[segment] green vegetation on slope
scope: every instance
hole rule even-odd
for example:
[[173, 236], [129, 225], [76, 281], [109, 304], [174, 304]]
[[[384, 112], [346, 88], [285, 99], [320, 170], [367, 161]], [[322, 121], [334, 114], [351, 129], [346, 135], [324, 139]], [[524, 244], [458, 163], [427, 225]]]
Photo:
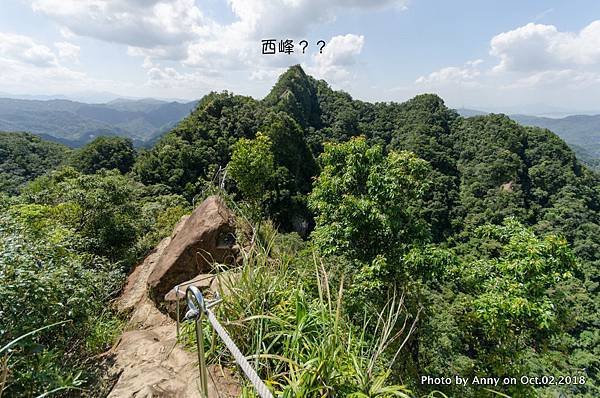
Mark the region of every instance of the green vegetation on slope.
[[69, 153], [69, 149], [61, 145], [45, 141], [33, 135], [25, 133], [10, 133], [0, 132], [0, 192], [5, 192], [11, 194], [17, 193], [23, 184], [39, 176], [56, 167], [65, 160]]
[[[539, 127], [550, 130], [555, 133], [567, 143], [575, 152], [579, 160], [586, 165], [596, 170], [600, 170], [600, 115], [573, 115], [561, 118], [542, 117], [518, 114], [510, 114], [510, 118], [525, 126]], [[457, 110], [461, 116], [468, 117], [485, 115], [488, 113], [463, 108]]]
[[136, 259], [154, 247], [160, 239], [169, 234], [174, 224], [187, 210], [187, 202], [175, 195], [160, 195], [158, 190], [134, 182], [117, 171], [102, 171], [93, 175], [84, 175], [71, 168], [61, 168], [32, 182], [16, 197], [0, 197], [0, 342], [8, 342], [25, 333], [57, 321], [69, 321], [49, 332], [37, 334], [14, 347], [9, 354], [10, 378], [4, 396], [33, 396], [58, 387], [93, 383], [101, 374], [91, 358], [109, 348], [120, 333], [120, 323], [107, 304], [119, 291], [124, 277]]
[[[253, 250], [244, 267], [246, 288], [224, 302], [220, 315], [246, 352], [256, 355], [260, 373], [281, 396], [323, 396], [338, 391], [375, 396], [393, 396], [393, 390], [420, 397], [438, 389], [451, 396], [478, 397], [490, 394], [482, 386], [437, 386], [420, 384], [420, 376], [576, 376], [586, 384], [550, 386], [512, 385], [497, 388], [515, 397], [564, 395], [590, 397], [600, 394], [598, 266], [600, 262], [600, 176], [582, 165], [568, 146], [549, 130], [521, 126], [502, 114], [461, 118], [433, 94], [420, 95], [404, 103], [367, 103], [330, 89], [326, 82], [313, 79], [296, 66], [282, 75], [270, 94], [262, 101], [225, 92], [206, 95], [192, 113], [151, 148], [140, 153], [131, 168], [131, 144], [121, 140], [98, 140], [74, 155], [70, 162], [86, 174], [65, 167], [30, 182], [20, 195], [4, 199], [6, 225], [20, 221], [29, 232], [40, 219], [80, 243], [68, 246], [76, 264], [79, 255], [92, 256], [110, 269], [125, 270], [163, 236], [188, 206], [217, 189], [232, 197], [239, 210], [260, 226]], [[374, 314], [389, 314], [391, 298], [397, 298], [391, 335], [403, 336], [385, 346], [372, 362], [374, 348], [384, 339]], [[58, 262], [41, 256], [33, 278], [51, 275]], [[41, 391], [61, 383], [53, 377], [29, 384], [31, 391]], [[43, 356], [20, 346], [15, 356], [36, 364]], [[41, 205], [43, 216], [21, 218], [18, 210]], [[21, 232], [13, 227], [2, 230], [2, 242], [14, 242]], [[56, 358], [47, 360], [44, 366], [69, 374]], [[40, 247], [56, 238], [56, 232], [38, 235]], [[10, 339], [27, 330], [10, 328], [0, 337]], [[40, 353], [53, 351], [50, 343], [38, 337]], [[14, 249], [2, 263], [18, 268]], [[86, 340], [95, 334], [84, 328], [73, 338]], [[27, 381], [16, 378], [13, 391], [23, 391]], [[220, 350], [210, 360], [232, 360]], [[270, 231], [263, 220], [270, 219], [280, 232]], [[305, 241], [280, 233], [298, 231]], [[386, 385], [390, 390], [368, 393], [370, 389]], [[62, 293], [52, 303], [68, 302]], [[85, 277], [75, 284], [86, 290]], [[90, 353], [81, 351], [75, 356], [80, 360]], [[77, 321], [103, 324], [84, 317]], [[44, 325], [34, 322], [28, 330]]]
[[[276, 396], [291, 397], [305, 396], [396, 397], [411, 397], [410, 391], [400, 383], [393, 383], [389, 366], [398, 350], [390, 352], [382, 347], [401, 343], [411, 332], [408, 327], [405, 333], [396, 333], [405, 314], [401, 296], [391, 296], [381, 311], [380, 318], [371, 313], [357, 324], [346, 310], [346, 287], [343, 281], [330, 281], [322, 259], [311, 252], [296, 234], [281, 235], [267, 222], [259, 228], [261, 232], [244, 258], [239, 277], [233, 285], [223, 277], [223, 288], [230, 292], [225, 296], [225, 301], [215, 310], [219, 319], [224, 322], [233, 339], [244, 353], [253, 353], [251, 360], [263, 380], [276, 392]], [[235, 366], [235, 362], [224, 348], [212, 329], [208, 328], [204, 344], [210, 362]], [[192, 322], [184, 326], [183, 341], [191, 348], [195, 348], [195, 337]], [[254, 396], [252, 386], [248, 387], [241, 396]]]
[[600, 159], [600, 115], [574, 115], [561, 118], [555, 118], [539, 117], [523, 115], [511, 115], [511, 118], [524, 125], [529, 126], [535, 126], [551, 130], [557, 134], [569, 144], [585, 148], [596, 160]]
[[103, 169], [111, 170], [116, 169], [122, 173], [126, 173], [130, 171], [135, 161], [135, 153], [131, 139], [116, 137], [99, 137], [86, 145], [80, 150], [75, 152], [71, 162], [77, 169], [85, 173], [90, 174]]

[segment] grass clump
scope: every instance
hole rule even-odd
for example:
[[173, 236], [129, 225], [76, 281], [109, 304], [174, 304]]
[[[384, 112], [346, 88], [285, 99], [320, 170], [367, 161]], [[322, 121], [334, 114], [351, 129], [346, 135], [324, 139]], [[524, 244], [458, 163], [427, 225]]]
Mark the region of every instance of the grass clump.
[[[235, 278], [222, 277], [223, 302], [214, 309], [216, 316], [274, 394], [283, 397], [309, 397], [340, 396], [363, 397], [410, 397], [410, 391], [401, 384], [392, 382], [389, 369], [403, 343], [415, 327], [405, 310], [402, 295], [391, 296], [385, 307], [378, 313], [364, 315], [362, 319], [352, 319], [345, 309], [344, 280], [343, 275], [336, 286], [331, 283], [325, 262], [307, 248], [300, 249], [303, 245], [300, 239], [291, 235], [279, 235], [267, 224], [260, 228], [260, 235], [247, 252]], [[214, 331], [205, 320], [205, 349], [209, 363], [218, 363], [225, 366], [235, 366], [235, 362]], [[189, 347], [194, 347], [193, 327], [189, 323], [184, 329], [184, 340]], [[255, 396], [249, 384], [244, 390], [242, 396]]]

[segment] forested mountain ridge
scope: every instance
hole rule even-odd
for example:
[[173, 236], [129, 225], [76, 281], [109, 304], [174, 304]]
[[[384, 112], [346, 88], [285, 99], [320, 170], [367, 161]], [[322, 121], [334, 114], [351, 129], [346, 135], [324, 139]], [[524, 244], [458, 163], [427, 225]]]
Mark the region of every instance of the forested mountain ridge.
[[523, 115], [511, 115], [511, 118], [524, 125], [531, 126], [536, 126], [548, 129], [554, 132], [574, 148], [577, 153], [582, 156], [582, 160], [589, 162], [590, 165], [597, 168], [600, 166], [600, 115], [573, 115], [558, 119], [543, 117], [538, 117]]
[[120, 136], [132, 139], [137, 146], [146, 145], [156, 137], [170, 129], [194, 108], [196, 102], [185, 103], [150, 100], [117, 100], [104, 104], [88, 104], [66, 100], [24, 100], [0, 98], [0, 131], [27, 131], [61, 143], [76, 147], [82, 146], [101, 135]]
[[[73, 147], [79, 147], [101, 135], [121, 136], [132, 139], [136, 147], [149, 147], [193, 110], [198, 101], [184, 103], [163, 101], [151, 99], [135, 100], [119, 99], [103, 104], [90, 104], [61, 99], [49, 100], [32, 100], [0, 98], [0, 131], [26, 131], [34, 133], [44, 139], [64, 144]], [[511, 118], [524, 125], [546, 128], [556, 133], [572, 147], [583, 162], [594, 168], [599, 167], [600, 158], [599, 145], [600, 120], [599, 115], [575, 115], [562, 118], [553, 118], [516, 114], [510, 114]], [[458, 113], [465, 117], [484, 115], [488, 113], [467, 109], [459, 109]], [[283, 94], [274, 90], [264, 99], [267, 104]], [[306, 97], [308, 102], [303, 105], [316, 108], [317, 104], [310, 104], [310, 100]], [[311, 125], [321, 123], [312, 119]], [[306, 122], [300, 119], [301, 124]]]
[[[534, 116], [519, 114], [510, 114], [510, 118], [525, 126], [539, 127], [551, 130], [558, 135], [573, 148], [580, 160], [591, 167], [597, 169], [600, 167], [600, 115], [573, 115], [560, 118], [555, 118]], [[484, 115], [488, 113], [467, 109], [459, 109], [458, 112], [465, 117]]]
[[[339, 324], [331, 310], [318, 304], [324, 292], [305, 276], [316, 269], [319, 281], [325, 271], [346, 301], [340, 311], [347, 326], [348, 353], [332, 342], [332, 355], [290, 351], [274, 340], [269, 354], [292, 359], [305, 373], [297, 387], [321, 393], [343, 387], [348, 394], [387, 384], [401, 384], [418, 396], [438, 389], [452, 396], [478, 397], [489, 393], [483, 386], [425, 385], [420, 376], [514, 376], [573, 375], [584, 381], [565, 385], [500, 385], [497, 390], [517, 397], [565, 395], [588, 397], [598, 396], [600, 359], [598, 277], [600, 261], [600, 175], [581, 164], [566, 143], [549, 130], [522, 126], [503, 114], [462, 118], [435, 94], [423, 94], [403, 103], [370, 103], [354, 100], [351, 96], [305, 74], [299, 65], [284, 73], [263, 101], [226, 92], [205, 95], [191, 114], [148, 149], [135, 153], [129, 141], [97, 139], [68, 158], [73, 168], [61, 167], [0, 199], [5, 213], [0, 219], [0, 244], [9, 249], [0, 262], [18, 270], [19, 258], [26, 258], [30, 279], [41, 262], [57, 268], [59, 253], [67, 253], [78, 271], [93, 257], [96, 272], [80, 282], [83, 293], [98, 285], [96, 278], [106, 278], [112, 287], [119, 268], [125, 270], [169, 229], [187, 207], [215, 190], [231, 198], [264, 235], [276, 225], [279, 231], [266, 253], [277, 262], [286, 250], [292, 250], [289, 269], [259, 268], [257, 284], [246, 290], [255, 311], [225, 305], [231, 320], [252, 319], [235, 337], [252, 352], [265, 348], [245, 327], [263, 330], [266, 336], [307, 336], [300, 346], [322, 348]], [[347, 354], [365, 347], [349, 338], [373, 329], [361, 323], [367, 313], [384, 313], [398, 296], [402, 300], [400, 322], [414, 326], [404, 344], [397, 341], [368, 365], [368, 378], [349, 371], [368, 359]], [[96, 331], [95, 307], [79, 314], [86, 329], [68, 329], [72, 340], [85, 338], [84, 330]], [[4, 310], [18, 326], [21, 298], [0, 287], [0, 303], [18, 303]], [[272, 388], [286, 389], [277, 360], [260, 369], [261, 377], [275, 380]], [[18, 241], [58, 242], [56, 251], [28, 252]], [[314, 379], [314, 360], [330, 372]], [[39, 388], [22, 378], [13, 388]], [[53, 320], [65, 311], [56, 303]], [[299, 231], [304, 241], [282, 232]], [[253, 319], [256, 314], [270, 315], [270, 319]], [[368, 341], [377, 341], [377, 336], [366, 335]]]
[[517, 114], [511, 116], [511, 118], [524, 125], [538, 126], [552, 130], [560, 136], [566, 141], [581, 145], [593, 145], [597, 151], [600, 144], [600, 131], [599, 127], [600, 121], [600, 115], [572, 115], [561, 118], [556, 118], [540, 117]]
[[[445, 106], [442, 99], [432, 94], [420, 95], [404, 103], [369, 103], [353, 100], [347, 93], [331, 90], [326, 82], [316, 80], [306, 75], [300, 67], [293, 67], [281, 77], [269, 95], [260, 101], [227, 93], [212, 93], [204, 98], [193, 113], [159, 141], [155, 147], [141, 154], [134, 169], [144, 183], [164, 183], [176, 192], [192, 195], [196, 187], [212, 177], [209, 165], [226, 165], [229, 159], [231, 144], [241, 137], [251, 138], [259, 131], [267, 129], [274, 113], [281, 112], [293, 118], [303, 131], [303, 135], [315, 158], [322, 150], [324, 141], [344, 141], [353, 136], [364, 135], [370, 143], [382, 145], [388, 150], [411, 150], [433, 165], [435, 183], [440, 192], [432, 192], [440, 201], [429, 211], [437, 238], [456, 232], [456, 220], [468, 218], [473, 205], [480, 204], [489, 210], [480, 220], [488, 220], [492, 210], [500, 215], [518, 214], [530, 221], [536, 221], [542, 209], [552, 204], [550, 196], [557, 194], [565, 185], [597, 181], [596, 175], [580, 164], [571, 150], [552, 132], [538, 128], [521, 126], [502, 115], [477, 116], [465, 119]], [[210, 149], [198, 153], [197, 146]], [[461, 205], [459, 199], [469, 203]]]

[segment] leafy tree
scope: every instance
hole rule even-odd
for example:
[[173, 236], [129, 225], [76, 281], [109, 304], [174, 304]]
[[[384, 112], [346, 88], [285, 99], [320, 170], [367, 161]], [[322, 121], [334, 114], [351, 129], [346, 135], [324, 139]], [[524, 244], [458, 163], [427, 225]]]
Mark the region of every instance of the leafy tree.
[[[427, 309], [417, 339], [411, 349], [419, 355], [415, 378], [419, 373], [442, 376], [451, 371], [464, 377], [498, 375], [519, 377], [526, 375], [538, 376], [559, 374], [583, 375], [582, 370], [547, 359], [557, 354], [565, 358], [564, 346], [556, 343], [558, 336], [562, 336], [576, 323], [566, 284], [576, 282], [573, 276], [577, 270], [576, 258], [564, 239], [554, 235], [540, 237], [514, 219], [509, 219], [502, 226], [486, 224], [478, 228], [469, 241], [455, 250], [447, 252], [444, 262], [447, 266], [443, 284], [429, 284], [422, 298]], [[478, 386], [444, 387], [445, 391], [463, 396], [479, 396], [483, 391]], [[536, 396], [532, 386], [520, 385], [500, 387], [503, 391], [515, 396]], [[409, 359], [397, 366], [412, 369], [414, 365]], [[410, 264], [423, 264], [414, 258], [406, 258]], [[430, 257], [428, 262], [437, 263], [441, 262]]]
[[133, 170], [138, 179], [146, 185], [156, 185], [160, 184], [169, 187], [170, 191], [179, 194], [185, 194], [189, 197], [193, 197], [195, 190], [193, 183], [199, 176], [199, 171], [208, 166], [203, 162], [201, 162], [201, 152], [175, 134], [168, 134], [160, 140], [158, 144], [148, 151], [142, 151], [138, 157]]
[[251, 140], [243, 138], [238, 141], [234, 146], [231, 160], [228, 166], [228, 170], [232, 178], [236, 183], [238, 188], [244, 196], [256, 206], [260, 206], [263, 199], [266, 186], [274, 176], [274, 159], [271, 140], [266, 136], [258, 132], [257, 137]]
[[159, 186], [145, 187], [114, 170], [102, 170], [92, 175], [85, 175], [67, 166], [30, 182], [19, 197], [0, 196], [0, 332], [0, 340], [9, 341], [22, 334], [56, 321], [69, 321], [53, 329], [51, 333], [43, 333], [23, 341], [11, 350], [10, 381], [6, 394], [10, 396], [29, 396], [65, 386], [97, 383], [102, 375], [92, 357], [109, 348], [121, 331], [121, 321], [113, 314], [108, 303], [120, 289], [123, 278], [131, 265], [172, 231], [173, 226], [188, 210], [187, 202], [180, 196], [165, 193], [164, 188]]
[[560, 308], [561, 296], [553, 297], [548, 291], [562, 281], [571, 279], [576, 269], [576, 260], [566, 241], [554, 235], [549, 235], [541, 239], [530, 230], [514, 220], [508, 220], [501, 226], [486, 225], [478, 229], [477, 234], [469, 243], [475, 253], [473, 260], [461, 269], [461, 276], [464, 289], [471, 293], [477, 292], [477, 297], [473, 302], [473, 310], [478, 323], [486, 329], [486, 338], [511, 344], [518, 339], [512, 333], [555, 331], [560, 330], [560, 324], [566, 322], [565, 315], [559, 313], [566, 308]]
[[427, 177], [430, 170], [428, 163], [407, 152], [391, 152], [385, 156], [381, 147], [377, 146], [370, 147], [364, 137], [358, 137], [342, 144], [325, 144], [325, 151], [320, 158], [322, 170], [309, 197], [309, 205], [316, 215], [316, 226], [312, 238], [324, 254], [341, 254], [364, 261], [372, 261], [380, 254], [392, 257], [402, 252], [413, 243], [426, 240], [426, 227], [421, 219], [415, 203], [422, 195], [427, 184]]
[[406, 270], [400, 258], [412, 247], [428, 240], [428, 228], [422, 217], [419, 201], [426, 189], [430, 165], [410, 152], [390, 152], [386, 156], [380, 146], [369, 146], [365, 137], [357, 137], [343, 143], [326, 143], [324, 152], [320, 157], [322, 172], [315, 181], [314, 188], [309, 197], [309, 205], [315, 214], [316, 226], [311, 237], [313, 242], [325, 256], [341, 256], [349, 262], [349, 268], [345, 272], [351, 276], [351, 286], [349, 294], [354, 298], [351, 311], [359, 313], [368, 309], [378, 312], [385, 303], [386, 295], [398, 285], [407, 286]]
[[72, 162], [73, 166], [82, 172], [88, 174], [92, 174], [102, 169], [110, 170], [115, 169], [119, 170], [123, 174], [130, 171], [135, 161], [135, 152], [131, 139], [127, 138], [102, 136], [97, 138], [76, 152], [73, 157]]

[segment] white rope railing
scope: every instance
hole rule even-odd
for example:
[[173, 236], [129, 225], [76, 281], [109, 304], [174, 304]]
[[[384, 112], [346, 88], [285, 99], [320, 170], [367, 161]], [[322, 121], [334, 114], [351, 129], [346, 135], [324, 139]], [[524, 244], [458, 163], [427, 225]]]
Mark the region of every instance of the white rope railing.
[[213, 328], [217, 333], [233, 356], [236, 362], [250, 381], [258, 394], [262, 398], [273, 398], [273, 395], [244, 356], [210, 309], [221, 301], [220, 299], [210, 302], [205, 302], [202, 294], [197, 287], [190, 285], [186, 291], [188, 310], [184, 319], [194, 319], [196, 322], [196, 333], [199, 359], [200, 381], [202, 390], [206, 397], [208, 396], [207, 375], [203, 348], [201, 319], [205, 314]]
[[213, 328], [221, 338], [233, 356], [237, 363], [251, 382], [261, 398], [273, 398], [272, 394], [242, 353], [229, 336], [226, 331], [219, 322], [211, 310], [207, 308], [207, 317]]

